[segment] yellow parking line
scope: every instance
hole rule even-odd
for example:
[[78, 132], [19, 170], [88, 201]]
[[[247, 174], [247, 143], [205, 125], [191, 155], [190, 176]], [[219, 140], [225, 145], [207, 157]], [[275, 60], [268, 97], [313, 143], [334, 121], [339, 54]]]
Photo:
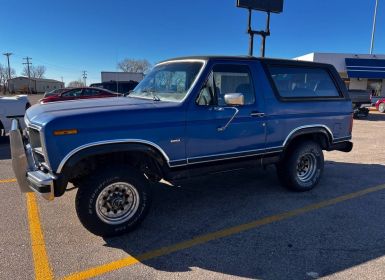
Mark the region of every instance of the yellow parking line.
[[53, 279], [53, 274], [49, 263], [48, 256], [46, 250], [44, 239], [39, 217], [39, 212], [35, 194], [33, 193], [26, 193], [27, 204], [28, 218], [29, 223], [32, 252], [34, 264], [35, 278], [37, 280], [46, 280]]
[[213, 240], [226, 237], [265, 225], [291, 218], [309, 212], [356, 198], [385, 189], [385, 184], [373, 187], [331, 199], [323, 201], [300, 208], [268, 217], [248, 223], [202, 235], [196, 237], [176, 244], [155, 250], [133, 257], [132, 256], [91, 268], [80, 272], [74, 273], [64, 278], [64, 280], [75, 280], [86, 279], [94, 277], [126, 267], [151, 259], [172, 253], [198, 245], [206, 243]]
[[18, 181], [17, 180], [13, 178], [11, 179], [4, 179], [0, 180], [0, 183], [10, 183]]

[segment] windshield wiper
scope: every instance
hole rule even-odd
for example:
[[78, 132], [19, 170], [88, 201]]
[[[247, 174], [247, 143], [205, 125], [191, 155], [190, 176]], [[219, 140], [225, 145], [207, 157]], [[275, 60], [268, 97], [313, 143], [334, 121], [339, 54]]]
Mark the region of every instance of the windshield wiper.
[[152, 94], [154, 102], [155, 101], [161, 101], [161, 99], [154, 93], [156, 92], [150, 89], [144, 89], [140, 92], [147, 93], [148, 93]]

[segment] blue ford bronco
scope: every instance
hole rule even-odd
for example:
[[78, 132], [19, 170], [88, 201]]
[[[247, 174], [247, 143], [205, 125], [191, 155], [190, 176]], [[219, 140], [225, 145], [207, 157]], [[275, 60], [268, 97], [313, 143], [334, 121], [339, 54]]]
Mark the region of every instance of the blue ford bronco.
[[17, 120], [13, 120], [10, 136], [13, 168], [22, 192], [34, 191], [50, 201], [66, 192], [69, 183], [78, 188], [75, 203], [78, 216], [83, 225], [95, 235], [110, 236], [129, 232], [142, 221], [149, 209], [151, 198], [151, 182], [157, 182], [163, 179], [173, 184], [192, 177], [253, 166], [275, 165], [280, 182], [291, 190], [306, 191], [316, 186], [321, 178], [324, 166], [323, 150], [349, 152], [354, 144], [350, 143], [352, 131], [352, 106], [345, 86], [332, 65], [286, 60], [266, 59], [250, 57], [222, 57], [209, 56], [178, 58], [159, 63], [127, 97], [59, 102], [32, 106], [26, 113], [25, 120], [27, 128], [22, 131]]

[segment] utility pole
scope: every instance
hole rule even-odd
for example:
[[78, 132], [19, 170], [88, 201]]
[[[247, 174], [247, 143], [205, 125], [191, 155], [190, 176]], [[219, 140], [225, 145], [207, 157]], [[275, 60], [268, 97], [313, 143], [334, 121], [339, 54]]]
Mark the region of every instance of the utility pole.
[[28, 57], [22, 59], [27, 61], [24, 63], [23, 64], [23, 65], [27, 65], [28, 82], [28, 92], [31, 93], [30, 84], [30, 80], [31, 82], [30, 77], [31, 79], [30, 72], [30, 66], [33, 64], [29, 61], [33, 58], [31, 58], [27, 56]]
[[6, 56], [7, 56], [8, 71], [8, 75], [7, 84], [8, 92], [10, 91], [9, 87], [9, 83], [8, 80], [11, 79], [11, 73], [10, 62], [9, 57], [14, 53], [7, 52], [2, 54]]
[[84, 86], [88, 85], [86, 83], [87, 75], [87, 71], [85, 70], [83, 70], [82, 73], [84, 85]]
[[3, 55], [7, 56], [8, 72], [8, 79], [12, 78], [11, 77], [11, 73], [10, 62], [9, 57], [14, 53], [6, 52], [8, 53], [3, 53]]
[[370, 54], [373, 54], [374, 44], [375, 35], [376, 25], [377, 10], [378, 6], [378, 0], [376, 0], [374, 15], [372, 31], [371, 42], [370, 50]]

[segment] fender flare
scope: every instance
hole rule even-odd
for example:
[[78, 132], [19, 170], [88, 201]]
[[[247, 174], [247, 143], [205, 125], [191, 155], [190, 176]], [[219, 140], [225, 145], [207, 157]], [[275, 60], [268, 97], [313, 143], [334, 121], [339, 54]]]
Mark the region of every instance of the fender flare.
[[168, 162], [169, 162], [168, 158], [161, 149], [146, 143], [130, 142], [122, 142], [120, 143], [102, 143], [88, 146], [83, 148], [80, 148], [71, 153], [65, 158], [63, 160], [58, 169], [57, 173], [58, 179], [55, 183], [55, 197], [63, 195], [65, 191], [68, 182], [68, 178], [69, 170], [72, 170], [80, 161], [89, 157], [106, 154], [116, 153], [123, 152], [141, 152], [147, 155], [154, 160], [158, 164], [162, 171], [166, 171], [169, 167]]
[[300, 127], [295, 129], [288, 135], [283, 144], [284, 149], [286, 149], [290, 144], [294, 140], [299, 136], [308, 135], [320, 134], [325, 135], [325, 136], [327, 140], [327, 148], [331, 146], [334, 142], [334, 138], [332, 133], [330, 129], [326, 126], [320, 125], [321, 126], [316, 126]]

